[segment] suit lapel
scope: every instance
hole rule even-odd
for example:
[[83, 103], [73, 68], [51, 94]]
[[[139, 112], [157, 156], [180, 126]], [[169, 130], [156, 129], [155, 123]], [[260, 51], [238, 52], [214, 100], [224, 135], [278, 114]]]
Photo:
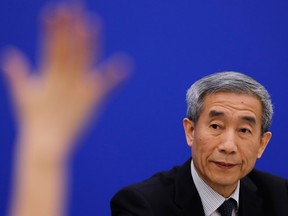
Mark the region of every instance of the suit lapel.
[[251, 181], [249, 177], [245, 177], [245, 178], [241, 180], [240, 190], [239, 205], [239, 216], [250, 216], [265, 215], [265, 212], [263, 212], [263, 201], [259, 194], [257, 192], [257, 186]]
[[190, 215], [204, 216], [204, 212], [200, 197], [193, 181], [191, 174], [191, 159], [185, 162], [185, 163], [180, 169], [176, 178], [175, 191], [175, 201], [178, 206], [179, 206], [180, 210], [180, 215], [183, 216], [192, 216]]

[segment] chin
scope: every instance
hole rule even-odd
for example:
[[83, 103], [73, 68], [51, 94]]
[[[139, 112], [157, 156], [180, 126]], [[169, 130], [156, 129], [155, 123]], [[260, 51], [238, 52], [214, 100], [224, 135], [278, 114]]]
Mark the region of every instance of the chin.
[[240, 178], [239, 178], [235, 176], [230, 176], [223, 174], [225, 175], [221, 174], [223, 175], [218, 175], [211, 178], [212, 182], [213, 182], [218, 185], [221, 186], [226, 187], [230, 186], [234, 186], [236, 183], [237, 185], [237, 183]]
[[225, 187], [235, 187], [233, 186], [237, 185], [238, 179], [222, 179], [218, 181], [217, 180], [217, 184], [220, 186]]

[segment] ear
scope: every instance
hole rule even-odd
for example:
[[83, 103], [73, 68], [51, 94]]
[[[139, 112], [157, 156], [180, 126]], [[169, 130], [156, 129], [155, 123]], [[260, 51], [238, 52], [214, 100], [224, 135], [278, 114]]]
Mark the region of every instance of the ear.
[[261, 158], [262, 155], [270, 140], [272, 136], [272, 133], [270, 132], [265, 132], [261, 138], [260, 143], [260, 148], [258, 150], [257, 158]]
[[185, 130], [186, 139], [188, 146], [192, 147], [192, 146], [194, 139], [194, 135], [195, 125], [190, 119], [186, 118], [184, 118], [183, 121], [184, 130]]

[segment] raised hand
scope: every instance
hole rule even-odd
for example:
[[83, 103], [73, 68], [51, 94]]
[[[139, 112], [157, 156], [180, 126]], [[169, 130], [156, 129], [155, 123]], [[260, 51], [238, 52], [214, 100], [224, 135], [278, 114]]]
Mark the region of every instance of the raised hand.
[[[45, 150], [47, 154], [50, 150], [57, 151], [61, 154], [65, 153], [78, 133], [92, 112], [97, 113], [108, 94], [112, 90], [128, 77], [130, 70], [130, 65], [129, 58], [123, 54], [116, 54], [103, 61], [99, 61], [101, 55], [100, 51], [101, 43], [101, 24], [97, 19], [92, 26], [83, 9], [73, 6], [73, 7], [61, 5], [52, 10], [46, 11], [43, 17], [44, 26], [39, 67], [34, 74], [31, 69], [26, 56], [14, 47], [6, 52], [3, 63], [3, 68], [6, 73], [9, 80], [19, 122], [21, 137], [25, 139], [29, 135], [40, 135], [34, 139], [51, 139], [51, 141]], [[58, 143], [62, 143], [61, 146], [53, 146], [53, 143]]]
[[14, 183], [11, 206], [11, 216], [59, 216], [64, 214], [66, 195], [65, 190], [67, 183], [66, 167], [67, 159], [75, 141], [91, 114], [99, 114], [100, 108], [110, 92], [129, 76], [131, 63], [128, 56], [121, 54], [116, 54], [100, 62], [101, 32], [101, 25], [99, 20], [91, 24], [86, 12], [79, 6], [60, 5], [45, 12], [43, 16], [43, 31], [39, 67], [35, 69], [31, 67], [25, 55], [16, 48], [10, 48], [5, 52], [1, 67], [7, 76], [19, 126], [19, 131], [15, 157], [15, 170]]

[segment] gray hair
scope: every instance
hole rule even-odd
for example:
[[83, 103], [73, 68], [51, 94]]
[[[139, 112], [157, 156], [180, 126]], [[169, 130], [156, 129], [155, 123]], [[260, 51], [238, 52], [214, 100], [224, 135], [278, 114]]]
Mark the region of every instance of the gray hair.
[[204, 77], [193, 84], [188, 90], [186, 95], [187, 109], [187, 117], [191, 120], [196, 124], [203, 109], [203, 103], [205, 96], [213, 94], [219, 92], [228, 92], [244, 94], [252, 95], [257, 97], [260, 101], [262, 105], [262, 115], [261, 134], [262, 134], [268, 131], [271, 124], [273, 113], [273, 106], [268, 92], [265, 87], [252, 78], [248, 76], [238, 72], [232, 72], [223, 72], [217, 73]]

